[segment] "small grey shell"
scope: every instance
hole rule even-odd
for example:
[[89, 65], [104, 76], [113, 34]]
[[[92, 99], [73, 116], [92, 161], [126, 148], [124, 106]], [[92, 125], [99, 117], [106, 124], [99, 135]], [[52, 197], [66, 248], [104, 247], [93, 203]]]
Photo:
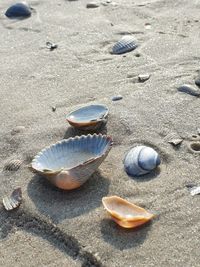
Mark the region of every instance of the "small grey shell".
[[193, 87], [190, 85], [185, 84], [183, 85], [179, 87], [178, 86], [178, 91], [182, 92], [198, 97], [200, 96], [200, 90], [197, 88]]
[[100, 104], [91, 104], [75, 110], [66, 116], [66, 119], [70, 125], [76, 128], [87, 131], [90, 130], [94, 131], [106, 125], [108, 118], [108, 113], [109, 111], [107, 106]]
[[22, 161], [20, 160], [11, 160], [11, 161], [5, 164], [4, 169], [4, 170], [9, 171], [17, 171], [20, 167], [22, 165]]
[[132, 51], [132, 50], [136, 49], [138, 45], [136, 44], [134, 39], [133, 36], [129, 35], [125, 35], [127, 36], [124, 36], [113, 46], [112, 51], [113, 54], [121, 54]]
[[31, 10], [29, 6], [25, 3], [17, 3], [13, 5], [8, 8], [5, 14], [8, 18], [12, 19], [17, 18], [26, 18], [31, 16]]
[[133, 176], [140, 176], [148, 173], [154, 169], [159, 165], [161, 161], [159, 156], [158, 154], [153, 148], [145, 146], [136, 146], [129, 151], [125, 157], [124, 162], [125, 171], [126, 171], [128, 175]]
[[21, 188], [16, 188], [18, 189], [15, 189], [12, 193], [10, 197], [7, 196], [3, 198], [3, 204], [6, 210], [12, 210], [16, 208], [21, 204], [22, 200], [22, 193]]
[[112, 101], [118, 101], [124, 98], [120, 95], [117, 95], [112, 97]]

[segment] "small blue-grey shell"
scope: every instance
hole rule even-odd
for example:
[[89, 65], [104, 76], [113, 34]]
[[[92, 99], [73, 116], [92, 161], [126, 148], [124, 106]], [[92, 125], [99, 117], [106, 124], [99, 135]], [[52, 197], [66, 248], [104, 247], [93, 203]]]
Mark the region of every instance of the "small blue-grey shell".
[[129, 151], [125, 157], [124, 162], [124, 166], [127, 173], [131, 176], [140, 176], [148, 173], [157, 167], [160, 163], [160, 158], [158, 154], [155, 150], [150, 147], [144, 146], [136, 146]]
[[27, 4], [23, 3], [17, 3], [13, 5], [8, 8], [5, 14], [8, 18], [25, 18], [31, 16], [31, 10], [29, 6]]
[[132, 51], [133, 50], [136, 48], [137, 48], [138, 45], [136, 44], [134, 39], [133, 36], [129, 35], [122, 37], [122, 39], [120, 40], [113, 46], [112, 51], [113, 54], [121, 54]]

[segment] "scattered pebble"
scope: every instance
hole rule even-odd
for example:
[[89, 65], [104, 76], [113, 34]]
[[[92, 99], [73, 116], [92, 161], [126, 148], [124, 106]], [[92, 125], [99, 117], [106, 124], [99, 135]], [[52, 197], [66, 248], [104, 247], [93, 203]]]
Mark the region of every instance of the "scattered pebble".
[[4, 170], [9, 171], [17, 171], [20, 167], [22, 165], [22, 161], [20, 160], [11, 160], [11, 161], [5, 164], [4, 169]]
[[151, 24], [149, 23], [145, 23], [145, 28], [147, 29], [151, 29]]
[[143, 82], [147, 81], [150, 77], [150, 75], [148, 74], [141, 74], [137, 76], [139, 77], [138, 78], [139, 82]]
[[200, 87], [200, 77], [197, 77], [195, 80], [195, 84], [199, 87]]
[[122, 99], [124, 98], [120, 95], [116, 95], [118, 96], [113, 96], [112, 99], [112, 101], [117, 101]]
[[178, 86], [178, 91], [182, 92], [195, 96], [199, 97], [200, 95], [200, 90], [191, 86], [192, 85], [183, 84], [185, 85], [183, 85], [179, 87]]
[[95, 2], [91, 2], [87, 4], [86, 7], [89, 8], [95, 8], [99, 7], [99, 4]]
[[11, 135], [16, 135], [14, 134], [22, 133], [25, 129], [25, 127], [23, 126], [17, 126], [11, 131]]
[[196, 186], [189, 189], [190, 190], [190, 194], [193, 196], [200, 194], [200, 186]]
[[52, 111], [55, 112], [56, 111], [56, 107], [54, 106], [52, 106]]
[[168, 143], [173, 144], [171, 145], [176, 146], [182, 143], [183, 139], [179, 138], [175, 139], [173, 139], [168, 141]]
[[14, 209], [20, 206], [20, 205], [22, 201], [22, 193], [21, 188], [16, 188], [18, 189], [15, 189], [9, 197], [7, 196], [3, 198], [3, 204], [5, 209], [9, 211]]
[[51, 51], [52, 51], [58, 47], [58, 45], [50, 42], [46, 42], [46, 47]]

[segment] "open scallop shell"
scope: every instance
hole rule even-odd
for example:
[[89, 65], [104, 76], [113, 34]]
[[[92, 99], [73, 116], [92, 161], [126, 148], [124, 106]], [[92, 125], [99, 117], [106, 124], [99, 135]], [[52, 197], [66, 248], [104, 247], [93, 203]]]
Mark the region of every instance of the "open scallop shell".
[[44, 176], [53, 184], [59, 188], [69, 190], [79, 187], [88, 180], [88, 178], [92, 175], [107, 156], [112, 146], [112, 138], [101, 134], [97, 135], [97, 134], [92, 135], [88, 135], [76, 136], [75, 138], [71, 138], [63, 140], [43, 150], [33, 159], [31, 169], [36, 172]]
[[21, 188], [16, 188], [18, 189], [15, 189], [9, 197], [7, 196], [3, 198], [3, 204], [5, 208], [5, 209], [9, 211], [14, 209], [18, 207], [21, 204], [22, 200], [22, 193]]
[[112, 196], [110, 197], [103, 197], [102, 202], [105, 208], [111, 216], [114, 221], [121, 226], [125, 228], [133, 228], [141, 225], [147, 222], [152, 219], [155, 216], [144, 209], [117, 196]]
[[91, 104], [93, 105], [88, 105], [84, 107], [78, 109], [72, 112], [66, 116], [66, 119], [69, 123], [71, 125], [74, 127], [79, 128], [85, 130], [95, 130], [101, 127], [107, 123], [108, 114], [108, 110], [107, 106], [99, 104]]

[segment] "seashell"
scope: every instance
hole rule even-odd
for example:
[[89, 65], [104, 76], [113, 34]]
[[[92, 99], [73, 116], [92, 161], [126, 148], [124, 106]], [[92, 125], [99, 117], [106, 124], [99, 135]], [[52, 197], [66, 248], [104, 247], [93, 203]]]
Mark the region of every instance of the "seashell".
[[121, 226], [125, 228], [134, 228], [146, 223], [152, 219], [155, 216], [144, 209], [134, 204], [129, 202], [124, 199], [117, 196], [112, 196], [110, 197], [106, 197], [102, 198], [102, 202], [105, 208], [111, 216], [114, 221]]
[[53, 145], [42, 150], [33, 160], [31, 165], [31, 169], [36, 172], [44, 176], [53, 184], [59, 188], [69, 190], [77, 188], [87, 181], [89, 177], [93, 174], [107, 156], [111, 148], [113, 143], [112, 138], [101, 134], [97, 135], [97, 134], [92, 135], [87, 135], [77, 136], [73, 138], [65, 139]]
[[190, 188], [190, 194], [193, 196], [200, 194], [200, 186], [197, 186]]
[[195, 96], [199, 97], [200, 95], [200, 90], [191, 86], [192, 85], [183, 84], [185, 85], [183, 85], [179, 87], [178, 86], [178, 91], [182, 92]]
[[175, 138], [177, 139], [172, 139], [168, 141], [168, 143], [174, 145], [172, 146], [176, 146], [182, 143], [183, 141], [183, 139], [181, 138]]
[[118, 96], [113, 96], [112, 99], [112, 101], [117, 101], [122, 99], [124, 98], [120, 95], [116, 95]]
[[108, 110], [107, 106], [99, 104], [91, 104], [93, 105], [88, 105], [84, 107], [78, 109], [72, 112], [66, 116], [66, 119], [69, 123], [71, 125], [74, 127], [79, 128], [83, 130], [96, 130], [100, 128], [104, 125], [105, 126], [107, 122], [108, 114]]
[[12, 193], [10, 197], [7, 196], [3, 198], [3, 204], [5, 208], [5, 209], [9, 211], [14, 209], [18, 207], [21, 204], [22, 200], [22, 193], [21, 188], [16, 188], [18, 189], [15, 189]]
[[197, 77], [195, 80], [195, 84], [199, 87], [200, 87], [200, 77]]
[[121, 54], [132, 51], [133, 50], [136, 48], [137, 48], [138, 45], [136, 44], [134, 39], [133, 36], [129, 35], [125, 35], [127, 36], [124, 36], [113, 46], [112, 51], [113, 54]]
[[160, 163], [160, 158], [158, 154], [155, 150], [150, 147], [144, 146], [136, 146], [129, 151], [125, 157], [124, 162], [124, 166], [127, 173], [131, 176], [140, 176], [148, 173], [157, 167]]
[[4, 169], [4, 170], [11, 171], [17, 171], [19, 169], [23, 162], [20, 160], [11, 160], [11, 161], [5, 164]]
[[58, 45], [51, 42], [46, 42], [46, 47], [51, 51], [52, 51], [58, 47]]
[[147, 81], [150, 77], [150, 75], [148, 74], [141, 74], [137, 76], [139, 77], [138, 78], [139, 82], [143, 82]]
[[23, 3], [17, 3], [13, 5], [8, 8], [5, 14], [7, 17], [12, 19], [15, 18], [26, 18], [31, 16], [31, 10], [29, 6], [27, 5], [29, 4]]
[[99, 4], [95, 2], [89, 2], [91, 3], [87, 3], [86, 7], [89, 8], [95, 8], [99, 7]]

